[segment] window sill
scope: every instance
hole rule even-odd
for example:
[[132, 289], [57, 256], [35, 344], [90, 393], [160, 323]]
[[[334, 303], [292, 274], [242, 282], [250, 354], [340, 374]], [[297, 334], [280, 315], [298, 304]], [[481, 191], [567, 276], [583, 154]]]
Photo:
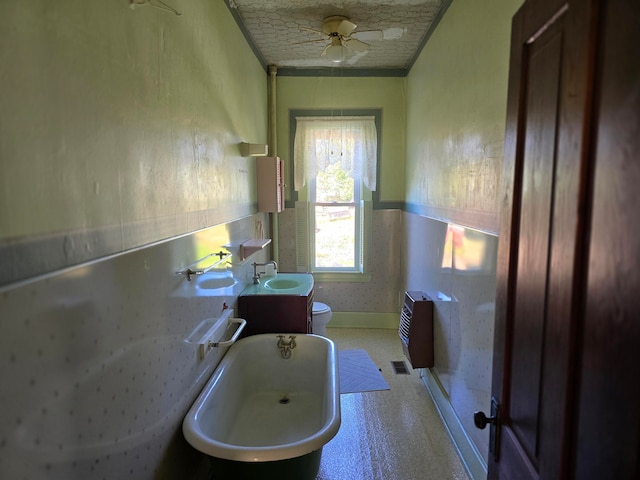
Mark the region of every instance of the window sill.
[[347, 283], [365, 283], [371, 281], [371, 274], [352, 272], [313, 272], [314, 282], [338, 283], [342, 282]]

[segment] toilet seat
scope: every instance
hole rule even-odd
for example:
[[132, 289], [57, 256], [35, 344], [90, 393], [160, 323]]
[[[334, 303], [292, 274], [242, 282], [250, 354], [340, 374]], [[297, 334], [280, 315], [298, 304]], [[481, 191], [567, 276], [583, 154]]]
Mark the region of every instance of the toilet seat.
[[313, 314], [316, 315], [329, 312], [330, 310], [330, 306], [329, 308], [326, 304], [319, 302], [313, 302], [312, 311]]
[[331, 308], [327, 305], [321, 302], [313, 302], [312, 309], [312, 313], [313, 319], [312, 332], [317, 335], [323, 336], [327, 337], [327, 333], [326, 326], [330, 323], [332, 316], [332, 312]]

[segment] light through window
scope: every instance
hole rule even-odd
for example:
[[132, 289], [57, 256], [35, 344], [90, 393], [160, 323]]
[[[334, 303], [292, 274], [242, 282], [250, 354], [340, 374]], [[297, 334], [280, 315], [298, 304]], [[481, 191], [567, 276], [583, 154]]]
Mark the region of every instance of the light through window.
[[[363, 234], [364, 214], [362, 197], [364, 189], [374, 190], [376, 186], [377, 136], [375, 117], [369, 116], [353, 117], [296, 117], [296, 126], [294, 148], [294, 189], [299, 192], [305, 185], [309, 202], [307, 228], [307, 246], [301, 245], [299, 237], [297, 243], [299, 250], [308, 251], [307, 261], [309, 270], [316, 272], [342, 272], [363, 273]], [[305, 268], [299, 262], [297, 268]]]
[[313, 213], [314, 238], [314, 259], [313, 270], [321, 270], [325, 269], [334, 270], [346, 269], [351, 270], [360, 270], [361, 264], [359, 243], [361, 222], [360, 217], [360, 187], [356, 188], [356, 181], [337, 162], [328, 165], [324, 170], [318, 172], [316, 179], [311, 184], [311, 194]]

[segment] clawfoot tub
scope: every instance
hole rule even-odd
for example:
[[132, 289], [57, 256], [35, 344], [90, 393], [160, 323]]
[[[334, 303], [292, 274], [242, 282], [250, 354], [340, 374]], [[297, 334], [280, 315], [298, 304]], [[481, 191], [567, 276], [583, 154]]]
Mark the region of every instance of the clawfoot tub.
[[183, 435], [192, 446], [211, 457], [213, 478], [246, 478], [315, 479], [319, 468], [322, 447], [334, 437], [340, 427], [340, 407], [336, 348], [332, 341], [327, 338], [313, 335], [263, 334], [244, 338], [232, 346], [191, 408], [183, 422]]

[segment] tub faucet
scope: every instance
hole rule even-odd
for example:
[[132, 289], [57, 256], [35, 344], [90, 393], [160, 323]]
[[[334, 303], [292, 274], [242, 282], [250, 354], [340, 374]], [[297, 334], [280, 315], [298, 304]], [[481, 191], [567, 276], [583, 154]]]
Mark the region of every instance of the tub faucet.
[[295, 348], [296, 344], [295, 340], [296, 336], [295, 335], [289, 336], [289, 340], [284, 341], [284, 335], [277, 335], [278, 338], [277, 347], [280, 351], [282, 358], [287, 359], [291, 358], [291, 350]]

